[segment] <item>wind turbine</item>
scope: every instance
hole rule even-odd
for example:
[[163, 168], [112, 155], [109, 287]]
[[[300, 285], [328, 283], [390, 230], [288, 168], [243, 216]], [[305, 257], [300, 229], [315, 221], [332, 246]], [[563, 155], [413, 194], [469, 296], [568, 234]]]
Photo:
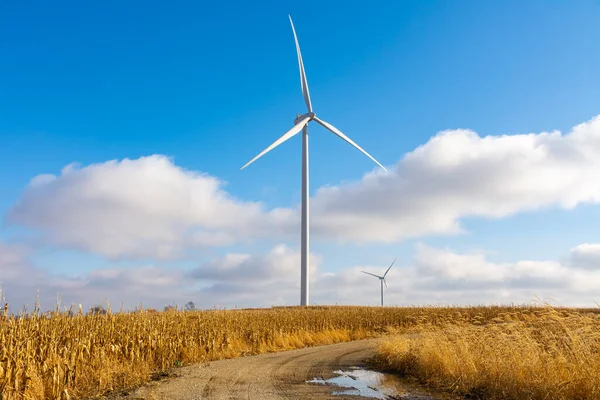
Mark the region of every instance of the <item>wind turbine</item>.
[[387, 171], [383, 166], [368, 153], [338, 129], [324, 120], [319, 119], [313, 111], [305, 72], [298, 39], [291, 17], [288, 14], [294, 36], [296, 46], [300, 75], [301, 86], [303, 97], [307, 107], [307, 113], [301, 115], [297, 114], [292, 128], [246, 164], [239, 170], [242, 170], [262, 156], [302, 131], [302, 176], [301, 217], [301, 299], [300, 303], [303, 307], [309, 304], [309, 198], [309, 167], [308, 144], [308, 123], [314, 121], [321, 125], [354, 147], [372, 160], [383, 169]]
[[385, 305], [384, 304], [384, 298], [383, 287], [384, 283], [387, 289], [389, 290], [387, 284], [385, 280], [385, 277], [395, 262], [396, 260], [395, 258], [394, 260], [391, 265], [390, 265], [382, 277], [368, 272], [362, 271], [363, 273], [376, 277], [380, 279], [381, 289], [381, 306]]

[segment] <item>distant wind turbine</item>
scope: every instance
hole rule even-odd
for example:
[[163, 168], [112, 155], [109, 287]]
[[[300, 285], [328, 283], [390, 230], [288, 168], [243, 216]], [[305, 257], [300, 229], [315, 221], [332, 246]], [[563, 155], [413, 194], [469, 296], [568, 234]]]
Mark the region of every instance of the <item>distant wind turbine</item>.
[[304, 306], [309, 304], [309, 202], [309, 167], [308, 144], [308, 123], [313, 120], [327, 129], [354, 147], [372, 160], [383, 169], [387, 171], [385, 167], [376, 160], [368, 153], [338, 129], [332, 125], [316, 117], [312, 107], [307, 81], [302, 58], [299, 44], [291, 16], [288, 15], [290, 20], [295, 41], [300, 72], [301, 88], [308, 112], [302, 115], [297, 114], [293, 127], [273, 143], [242, 167], [240, 171], [262, 156], [297, 134], [302, 130], [302, 189], [301, 212], [301, 299], [300, 304]]
[[396, 259], [394, 259], [394, 260], [391, 265], [390, 265], [382, 277], [368, 272], [362, 271], [363, 273], [376, 277], [380, 279], [381, 289], [381, 306], [385, 305], [384, 304], [384, 297], [383, 286], [385, 283], [386, 288], [389, 291], [385, 278], [387, 274], [396, 261]]

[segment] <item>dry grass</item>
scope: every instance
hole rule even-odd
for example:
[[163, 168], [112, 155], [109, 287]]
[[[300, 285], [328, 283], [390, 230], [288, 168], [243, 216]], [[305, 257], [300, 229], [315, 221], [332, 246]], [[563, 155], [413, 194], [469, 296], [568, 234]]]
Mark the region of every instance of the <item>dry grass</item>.
[[417, 334], [391, 338], [378, 349], [378, 360], [385, 366], [402, 374], [415, 377], [429, 385], [473, 398], [502, 399], [600, 399], [600, 317], [597, 310], [576, 310], [546, 308], [532, 309], [501, 313], [487, 322], [484, 317], [462, 318], [439, 325], [424, 324], [413, 330]]
[[[524, 329], [539, 333], [530, 337], [532, 347], [543, 338], [557, 337], [561, 340], [548, 350], [549, 354], [556, 354], [557, 362], [562, 362], [563, 353], [555, 353], [568, 343], [572, 352], [597, 354], [597, 342], [590, 342], [592, 317], [583, 316], [573, 317], [573, 310], [567, 311], [571, 317], [546, 317], [543, 329], [534, 329], [535, 320], [527, 321], [521, 316], [535, 313], [536, 308], [502, 307], [482, 307], [464, 308], [442, 307], [387, 308], [373, 307], [317, 307], [311, 306], [267, 309], [194, 311], [142, 312], [69, 316], [58, 312], [43, 315], [38, 312], [15, 316], [0, 312], [0, 400], [27, 399], [66, 399], [98, 396], [110, 390], [129, 387], [148, 381], [153, 373], [170, 369], [176, 366], [213, 360], [353, 340], [391, 331], [399, 332], [426, 327], [443, 327], [452, 322], [459, 331], [439, 330], [436, 336], [422, 336], [431, 345], [433, 339], [445, 337], [447, 349], [452, 349], [454, 339], [467, 331], [475, 340], [483, 331], [487, 335], [499, 334], [510, 336], [509, 332], [520, 332], [520, 326], [513, 323], [490, 325], [490, 330], [469, 326], [472, 322], [487, 324], [516, 314]], [[571, 339], [565, 339], [563, 326], [568, 327]], [[572, 371], [583, 371], [583, 366], [575, 366]], [[568, 387], [580, 385], [563, 380]], [[564, 360], [565, 366], [574, 358], [569, 356]], [[546, 362], [531, 359], [539, 366]], [[589, 366], [596, 369], [597, 363]]]

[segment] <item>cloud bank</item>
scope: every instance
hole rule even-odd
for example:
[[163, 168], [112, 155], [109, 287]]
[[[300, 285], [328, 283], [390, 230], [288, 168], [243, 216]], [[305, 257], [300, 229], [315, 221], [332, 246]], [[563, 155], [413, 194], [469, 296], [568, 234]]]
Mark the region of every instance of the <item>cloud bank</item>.
[[[43, 309], [52, 309], [59, 293], [63, 305], [82, 303], [86, 309], [107, 299], [115, 310], [123, 304], [129, 310], [143, 302], [145, 307], [161, 308], [175, 303], [181, 306], [191, 300], [200, 308], [225, 307], [269, 307], [275, 305], [297, 305], [299, 301], [299, 253], [279, 244], [262, 255], [230, 254], [209, 261], [190, 270], [147, 265], [131, 268], [110, 268], [94, 270], [82, 276], [63, 276], [38, 269], [31, 265], [26, 252], [17, 247], [1, 243], [0, 271], [4, 272], [0, 280], [4, 295], [10, 303], [13, 311], [25, 304], [32, 308], [38, 288]], [[600, 244], [587, 244], [571, 249], [563, 261], [549, 260], [524, 260], [513, 263], [492, 263], [479, 253], [459, 253], [418, 243], [415, 249], [412, 262], [398, 263], [388, 273], [389, 292], [385, 296], [386, 305], [463, 304], [526, 304], [538, 297], [556, 304], [593, 307], [595, 301], [600, 302], [600, 260], [595, 252]], [[363, 269], [380, 275], [388, 267], [363, 265], [350, 267], [335, 273], [320, 271], [321, 256], [311, 254], [313, 263], [311, 274], [311, 304], [379, 305], [380, 289], [378, 280], [359, 272]]]
[[[600, 202], [600, 156], [600, 115], [576, 126], [569, 133], [549, 132], [482, 137], [470, 130], [451, 130], [440, 132], [426, 143], [403, 157], [387, 174], [380, 171], [368, 173], [359, 181], [319, 189], [311, 202], [311, 230], [314, 238], [348, 242], [392, 242], [435, 234], [456, 234], [462, 232], [461, 219], [467, 217], [500, 218], [517, 213], [552, 207], [573, 208], [579, 204]], [[186, 170], [175, 165], [171, 159], [159, 154], [132, 160], [113, 161], [81, 167], [68, 164], [59, 175], [41, 175], [33, 179], [18, 202], [7, 214], [5, 224], [30, 227], [41, 234], [46, 243], [97, 253], [109, 258], [151, 258], [162, 260], [185, 256], [186, 251], [231, 244], [260, 237], [280, 238], [297, 236], [299, 209], [283, 208], [268, 210], [258, 202], [239, 200], [224, 190], [224, 182], [207, 174]]]

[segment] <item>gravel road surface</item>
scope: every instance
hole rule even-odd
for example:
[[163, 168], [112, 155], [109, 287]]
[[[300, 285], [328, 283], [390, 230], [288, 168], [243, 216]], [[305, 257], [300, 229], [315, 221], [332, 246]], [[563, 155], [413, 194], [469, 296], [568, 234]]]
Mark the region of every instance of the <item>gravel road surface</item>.
[[[129, 393], [108, 397], [112, 400], [184, 400], [207, 399], [229, 400], [234, 399], [269, 400], [278, 399], [303, 399], [320, 400], [324, 399], [341, 400], [363, 400], [376, 398], [338, 393], [345, 389], [329, 384], [306, 383], [310, 379], [326, 380], [338, 376], [334, 371], [339, 370], [347, 370], [358, 367], [366, 367], [366, 361], [374, 355], [374, 346], [382, 339], [368, 339], [351, 342], [307, 348], [211, 362], [207, 364], [198, 364], [176, 369], [174, 375], [163, 380], [152, 382]], [[418, 388], [416, 392], [396, 397], [379, 395], [386, 399], [419, 400], [430, 400], [435, 399], [427, 394], [418, 394]]]
[[[309, 399], [313, 400], [330, 399], [340, 400], [345, 399], [360, 400], [373, 398], [353, 395], [345, 395], [333, 394], [341, 389], [336, 386], [311, 383], [305, 382], [314, 378], [329, 379], [336, 376], [333, 371], [365, 366], [365, 361], [374, 355], [374, 347], [380, 339], [369, 339], [352, 342], [321, 346], [226, 360], [214, 361], [204, 365], [199, 364], [180, 368], [175, 371], [176, 376], [153, 382], [140, 388], [119, 399], [174, 400], [213, 399], [243, 399], [270, 400], [275, 399]], [[430, 399], [430, 397], [413, 396], [397, 398], [408, 399]]]

